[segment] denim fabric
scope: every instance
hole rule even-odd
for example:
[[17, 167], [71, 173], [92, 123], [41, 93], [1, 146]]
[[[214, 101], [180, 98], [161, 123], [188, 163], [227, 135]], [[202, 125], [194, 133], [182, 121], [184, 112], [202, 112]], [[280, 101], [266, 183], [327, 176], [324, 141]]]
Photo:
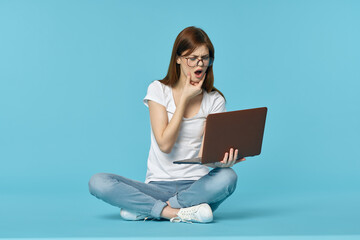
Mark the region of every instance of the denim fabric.
[[89, 190], [92, 195], [114, 206], [144, 215], [159, 218], [163, 208], [167, 205], [166, 201], [170, 201], [170, 206], [174, 208], [182, 208], [189, 207], [203, 203], [208, 203], [214, 212], [222, 202], [233, 193], [236, 187], [237, 180], [237, 176], [234, 170], [230, 168], [215, 168], [198, 180], [162, 181], [156, 181], [145, 183], [129, 179], [115, 174], [105, 173], [99, 173], [92, 176], [89, 182]]

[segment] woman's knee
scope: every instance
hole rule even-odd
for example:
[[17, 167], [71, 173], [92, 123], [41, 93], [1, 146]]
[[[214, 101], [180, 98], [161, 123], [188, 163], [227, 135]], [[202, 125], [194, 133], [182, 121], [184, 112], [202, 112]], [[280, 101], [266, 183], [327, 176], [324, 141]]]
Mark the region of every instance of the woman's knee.
[[104, 184], [107, 174], [105, 173], [96, 173], [98, 174], [94, 174], [90, 179], [88, 183], [89, 188], [89, 192], [93, 195], [98, 196], [103, 192], [105, 188]]
[[218, 177], [220, 182], [226, 187], [228, 188], [230, 193], [231, 193], [235, 190], [237, 183], [237, 175], [235, 171], [231, 168], [218, 168], [215, 170], [219, 171], [217, 173], [217, 177]]

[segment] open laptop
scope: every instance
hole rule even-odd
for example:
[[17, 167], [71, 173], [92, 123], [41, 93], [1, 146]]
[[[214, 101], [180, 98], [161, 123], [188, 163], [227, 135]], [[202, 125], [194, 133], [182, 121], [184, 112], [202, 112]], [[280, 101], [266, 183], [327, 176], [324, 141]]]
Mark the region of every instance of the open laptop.
[[261, 151], [264, 130], [267, 111], [266, 106], [261, 108], [257, 108], [235, 111], [211, 114], [208, 115], [206, 122], [205, 136], [204, 137], [202, 157], [175, 161], [172, 163], [177, 164], [203, 164], [217, 162], [223, 159], [225, 152], [229, 152], [230, 148], [238, 149], [238, 160], [246, 157], [259, 155]]

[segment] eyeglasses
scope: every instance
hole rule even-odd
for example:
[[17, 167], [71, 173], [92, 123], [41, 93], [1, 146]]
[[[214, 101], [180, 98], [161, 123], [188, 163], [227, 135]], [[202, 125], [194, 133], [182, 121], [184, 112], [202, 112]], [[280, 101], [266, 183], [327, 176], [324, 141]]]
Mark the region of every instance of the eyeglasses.
[[180, 56], [183, 57], [187, 60], [187, 65], [190, 67], [201, 66], [199, 65], [200, 61], [202, 62], [202, 66], [206, 67], [211, 66], [214, 60], [214, 58], [208, 56], [199, 58], [200, 57], [188, 57]]

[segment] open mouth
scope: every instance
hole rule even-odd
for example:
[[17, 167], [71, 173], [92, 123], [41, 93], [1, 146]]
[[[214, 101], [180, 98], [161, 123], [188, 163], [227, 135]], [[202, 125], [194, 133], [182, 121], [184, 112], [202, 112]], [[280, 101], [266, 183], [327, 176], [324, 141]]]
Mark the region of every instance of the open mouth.
[[193, 73], [195, 73], [195, 77], [200, 78], [203, 72], [202, 70], [198, 70]]

